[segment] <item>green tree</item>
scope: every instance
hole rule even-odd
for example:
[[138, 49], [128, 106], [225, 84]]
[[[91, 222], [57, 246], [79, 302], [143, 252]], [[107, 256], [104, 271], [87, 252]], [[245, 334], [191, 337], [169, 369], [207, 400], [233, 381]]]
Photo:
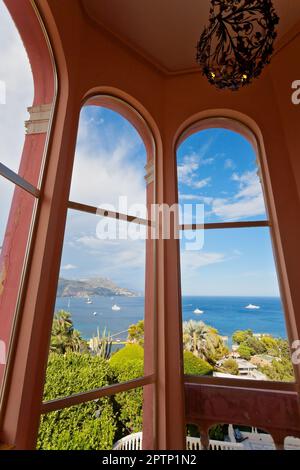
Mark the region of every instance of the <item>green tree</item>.
[[242, 343], [241, 344], [246, 346], [251, 349], [251, 354], [253, 355], [260, 354], [264, 354], [267, 350], [265, 344], [259, 339], [253, 336], [254, 337], [249, 336], [251, 337], [246, 338], [246, 340]]
[[240, 344], [246, 341], [249, 337], [253, 337], [253, 333], [252, 330], [248, 329], [249, 330], [243, 330], [245, 331], [239, 330], [235, 331], [232, 336], [233, 343], [238, 344]]
[[293, 367], [290, 359], [286, 359], [276, 360], [274, 359], [270, 365], [260, 366], [259, 369], [262, 372], [271, 380], [275, 381], [292, 382], [295, 380]]
[[278, 340], [270, 336], [263, 336], [261, 339], [262, 345], [263, 343], [268, 354], [275, 356], [278, 354]]
[[250, 360], [253, 352], [248, 346], [243, 343], [239, 346], [239, 347], [237, 351], [239, 353], [240, 357], [246, 360]]
[[132, 343], [136, 343], [141, 346], [144, 346], [144, 320], [140, 320], [135, 324], [130, 325], [128, 329], [128, 341]]
[[216, 330], [202, 322], [198, 322], [192, 320], [183, 323], [183, 345], [185, 350], [193, 353], [195, 356], [205, 360], [211, 364], [214, 364], [225, 355], [228, 351], [222, 339], [218, 334]]

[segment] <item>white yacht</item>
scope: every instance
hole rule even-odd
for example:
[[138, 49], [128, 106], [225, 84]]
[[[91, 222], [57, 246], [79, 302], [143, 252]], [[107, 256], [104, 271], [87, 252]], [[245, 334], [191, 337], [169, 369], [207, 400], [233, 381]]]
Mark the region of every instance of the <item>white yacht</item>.
[[197, 308], [196, 308], [193, 313], [198, 315], [199, 314], [203, 314], [204, 312], [204, 311]]
[[256, 310], [260, 309], [260, 306], [255, 305], [251, 304], [248, 305], [244, 308], [247, 309], [252, 310]]
[[115, 311], [120, 311], [121, 309], [118, 305], [114, 304], [112, 307], [112, 310]]

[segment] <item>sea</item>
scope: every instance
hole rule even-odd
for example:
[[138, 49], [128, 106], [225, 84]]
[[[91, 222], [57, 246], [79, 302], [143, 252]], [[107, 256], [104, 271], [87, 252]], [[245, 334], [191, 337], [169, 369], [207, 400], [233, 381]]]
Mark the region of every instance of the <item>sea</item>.
[[[237, 330], [251, 329], [254, 333], [269, 334], [275, 337], [287, 338], [283, 309], [280, 298], [274, 297], [207, 297], [185, 296], [182, 300], [182, 313], [183, 321], [194, 320], [203, 322], [217, 329], [220, 335], [228, 337], [229, 341], [233, 333]], [[81, 332], [83, 338], [88, 339], [97, 334], [98, 328], [101, 335], [105, 328], [107, 334], [114, 335], [114, 339], [122, 341], [126, 339], [129, 326], [144, 318], [144, 297], [106, 297], [96, 296], [91, 298], [93, 304], [87, 304], [85, 298], [56, 298], [55, 311], [63, 309], [71, 313], [74, 327]], [[246, 309], [249, 304], [259, 307], [259, 309]], [[117, 305], [121, 310], [112, 310], [112, 305]], [[198, 309], [204, 313], [198, 315], [193, 312]]]

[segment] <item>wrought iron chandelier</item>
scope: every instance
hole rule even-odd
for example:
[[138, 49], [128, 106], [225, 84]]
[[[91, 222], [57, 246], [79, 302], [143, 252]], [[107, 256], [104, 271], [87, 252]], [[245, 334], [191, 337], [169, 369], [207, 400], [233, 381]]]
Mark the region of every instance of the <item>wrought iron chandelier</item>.
[[221, 89], [237, 90], [242, 87], [249, 84], [260, 75], [263, 69], [270, 61], [274, 49], [273, 44], [277, 35], [276, 26], [280, 21], [275, 11], [272, 0], [211, 0], [211, 4], [209, 25], [204, 30], [197, 45], [197, 61], [201, 67], [204, 74], [210, 83]]

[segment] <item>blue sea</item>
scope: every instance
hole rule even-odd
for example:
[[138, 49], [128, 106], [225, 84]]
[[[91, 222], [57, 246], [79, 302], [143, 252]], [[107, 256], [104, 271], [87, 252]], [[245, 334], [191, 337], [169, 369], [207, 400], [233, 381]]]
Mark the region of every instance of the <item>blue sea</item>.
[[[218, 330], [221, 335], [231, 337], [234, 331], [239, 330], [251, 329], [256, 333], [267, 333], [277, 337], [287, 338], [283, 311], [280, 299], [273, 297], [203, 297], [185, 296], [182, 303], [183, 321], [191, 320], [202, 321]], [[56, 311], [62, 309], [71, 312], [74, 325], [81, 333], [84, 338], [88, 339], [97, 333], [97, 328], [102, 332], [105, 328], [111, 334], [117, 334], [116, 339], [126, 339], [128, 326], [144, 318], [144, 297], [118, 297], [112, 298], [99, 296], [92, 298], [93, 304], [87, 304], [84, 298], [56, 298]], [[244, 308], [250, 304], [258, 306], [261, 309], [251, 310]], [[120, 307], [119, 311], [111, 310], [114, 303]], [[198, 315], [194, 313], [195, 308], [201, 310], [203, 314]]]

